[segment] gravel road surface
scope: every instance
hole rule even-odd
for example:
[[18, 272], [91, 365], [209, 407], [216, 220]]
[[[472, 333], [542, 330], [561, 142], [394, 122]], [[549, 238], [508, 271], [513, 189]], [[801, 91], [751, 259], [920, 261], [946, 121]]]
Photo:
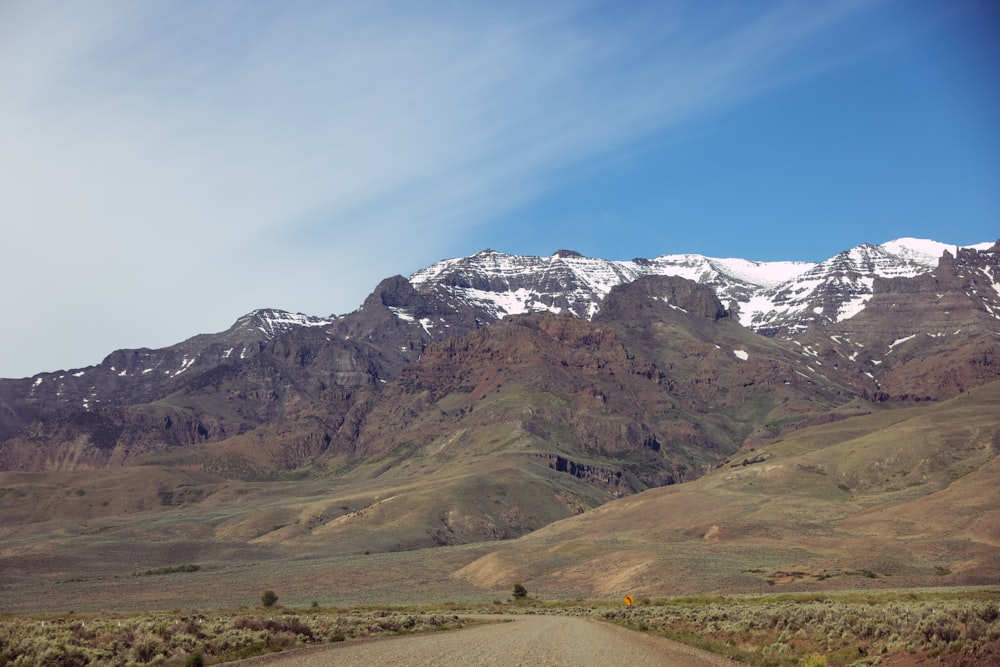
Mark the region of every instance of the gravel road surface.
[[471, 667], [548, 666], [585, 667], [591, 665], [714, 667], [730, 667], [739, 663], [662, 638], [628, 630], [619, 626], [589, 618], [552, 616], [508, 616], [502, 622], [473, 626], [460, 630], [333, 644], [231, 663], [239, 666], [296, 667], [410, 666]]

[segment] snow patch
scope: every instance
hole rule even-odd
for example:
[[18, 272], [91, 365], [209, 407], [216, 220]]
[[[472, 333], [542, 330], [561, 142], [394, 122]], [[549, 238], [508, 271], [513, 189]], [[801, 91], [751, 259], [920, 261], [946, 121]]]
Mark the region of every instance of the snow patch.
[[389, 307], [389, 310], [399, 319], [404, 321], [411, 322], [416, 321], [415, 317], [399, 308], [393, 307]]
[[889, 352], [898, 345], [902, 344], [916, 337], [915, 333], [912, 335], [894, 340], [889, 346]]
[[957, 246], [942, 243], [931, 240], [910, 238], [901, 238], [882, 244], [880, 247], [892, 254], [925, 266], [930, 269], [936, 268], [938, 261], [946, 250], [955, 256]]
[[293, 313], [276, 309], [258, 309], [240, 318], [235, 326], [253, 326], [268, 337], [273, 337], [297, 327], [310, 327], [325, 326], [330, 324], [337, 318], [326, 318], [311, 316], [300, 313]]
[[744, 361], [748, 360], [749, 354], [745, 350], [739, 349], [732, 352], [738, 358]]
[[730, 259], [717, 259], [709, 258], [709, 262], [718, 267], [722, 267], [729, 276], [763, 287], [773, 287], [796, 278], [803, 273], [814, 267], [815, 264], [808, 262], [784, 261], [760, 262], [729, 258]]
[[932, 269], [937, 267], [938, 261], [946, 250], [955, 257], [959, 248], [969, 248], [977, 250], [986, 250], [992, 247], [992, 243], [987, 242], [965, 246], [951, 245], [931, 240], [910, 238], [901, 238], [882, 244], [880, 247], [893, 254], [903, 258], [922, 263]]
[[185, 356], [182, 361], [182, 367], [173, 374], [174, 378], [187, 370], [195, 363], [196, 359]]

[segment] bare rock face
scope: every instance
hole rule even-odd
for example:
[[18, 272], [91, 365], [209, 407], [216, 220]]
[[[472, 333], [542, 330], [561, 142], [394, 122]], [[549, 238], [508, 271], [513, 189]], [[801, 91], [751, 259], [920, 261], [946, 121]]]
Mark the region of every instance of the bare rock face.
[[674, 276], [643, 276], [632, 282], [612, 288], [601, 307], [601, 318], [621, 318], [627, 314], [633, 315], [638, 311], [662, 304], [695, 316], [709, 319], [713, 321], [728, 317], [728, 313], [715, 293], [710, 287], [690, 280]]
[[947, 399], [1000, 378], [1000, 343], [995, 338], [982, 336], [971, 336], [943, 348], [931, 349], [916, 345], [909, 347], [901, 347], [879, 377], [884, 398], [903, 401], [934, 401]]
[[685, 443], [683, 447], [661, 445], [657, 427], [648, 420], [646, 401], [658, 399], [660, 375], [654, 364], [631, 353], [617, 331], [566, 315], [560, 316], [543, 313], [508, 318], [463, 337], [456, 337], [428, 347], [420, 362], [404, 368], [397, 380], [385, 386], [382, 398], [369, 414], [357, 440], [358, 451], [367, 457], [382, 456], [407, 444], [418, 449], [451, 439], [457, 433], [465, 434], [464, 448], [486, 447], [474, 434], [500, 429], [533, 444], [529, 449], [546, 460], [554, 470], [571, 474], [602, 490], [615, 493], [629, 492], [678, 480], [676, 469], [698, 471], [716, 454]]
[[1000, 294], [995, 287], [1000, 284], [1000, 253], [995, 245], [991, 250], [960, 249], [955, 257], [946, 251], [935, 271], [912, 278], [875, 279], [873, 287], [874, 296], [861, 314], [844, 322], [838, 329], [864, 343], [890, 342], [911, 335], [945, 336], [996, 331], [1000, 322]]

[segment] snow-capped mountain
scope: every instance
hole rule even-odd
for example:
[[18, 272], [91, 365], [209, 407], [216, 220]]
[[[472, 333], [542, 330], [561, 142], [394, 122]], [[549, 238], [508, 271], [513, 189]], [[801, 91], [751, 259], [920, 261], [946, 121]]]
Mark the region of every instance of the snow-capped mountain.
[[[930, 241], [901, 239], [878, 246], [860, 245], [822, 262], [759, 262], [684, 254], [615, 262], [561, 250], [548, 257], [517, 256], [486, 250], [467, 257], [441, 261], [407, 278], [395, 275], [380, 282], [357, 310], [341, 316], [317, 317], [271, 309], [252, 311], [221, 333], [198, 335], [163, 349], [116, 350], [95, 366], [0, 382], [0, 444], [15, 437], [19, 453], [3, 465], [56, 466], [35, 458], [35, 441], [64, 445], [85, 432], [95, 445], [129, 457], [133, 443], [152, 449], [217, 441], [286, 419], [318, 419], [326, 425], [287, 432], [301, 452], [321, 452], [335, 440], [348, 452], [361, 442], [366, 416], [382, 395], [381, 389], [403, 381], [404, 391], [431, 401], [394, 420], [416, 420], [444, 385], [451, 386], [461, 398], [497, 390], [501, 369], [535, 348], [526, 340], [497, 357], [487, 340], [493, 325], [509, 315], [540, 313], [500, 324], [507, 336], [532, 338], [535, 328], [557, 336], [575, 326], [580, 340], [597, 341], [617, 334], [625, 338], [606, 349], [625, 350], [620, 373], [641, 375], [671, 394], [671, 405], [720, 385], [803, 392], [827, 406], [850, 396], [876, 401], [939, 400], [1000, 377], [1000, 246], [987, 244], [961, 249]], [[606, 364], [583, 351], [560, 368], [571, 374]], [[683, 429], [661, 435], [685, 442], [697, 434]], [[569, 384], [592, 398], [607, 393], [587, 394], [588, 378]], [[426, 366], [436, 359], [440, 364], [430, 377]], [[454, 408], [434, 411], [438, 419]], [[552, 319], [549, 312], [573, 316]]]
[[[925, 275], [937, 266], [941, 252], [956, 255], [957, 247], [933, 241], [905, 238], [878, 245], [860, 245], [819, 263], [793, 261], [771, 262], [681, 254], [620, 261], [586, 257], [563, 249], [548, 257], [518, 256], [487, 249], [467, 257], [443, 260], [406, 278], [398, 276], [384, 280], [357, 311], [341, 316], [319, 317], [273, 309], [259, 309], [239, 318], [226, 332], [201, 334], [164, 349], [116, 350], [95, 366], [0, 382], [0, 398], [10, 409], [0, 413], [0, 432], [11, 430], [35, 413], [56, 409], [90, 409], [158, 398], [217, 368], [255, 359], [278, 359], [290, 383], [363, 385], [392, 379], [405, 365], [417, 360], [429, 344], [468, 333], [510, 315], [547, 311], [593, 320], [611, 289], [646, 276], [675, 276], [711, 287], [730, 314], [747, 328], [770, 337], [795, 338], [812, 329], [842, 323], [862, 312], [872, 297], [876, 281]], [[987, 266], [970, 278], [969, 291], [993, 317], [1000, 318], [1000, 309], [979, 297], [998, 294], [999, 272]], [[968, 253], [991, 247], [986, 242]]]
[[[932, 271], [944, 251], [956, 252], [956, 246], [926, 240], [903, 238], [877, 246], [864, 244], [841, 253], [821, 263], [791, 261], [761, 262], [732, 258], [714, 258], [691, 254], [665, 255], [656, 258], [618, 261], [586, 257], [564, 249], [548, 257], [516, 256], [487, 249], [468, 257], [444, 260], [411, 275], [409, 280], [419, 292], [438, 290], [496, 320], [508, 315], [542, 311], [567, 312], [581, 318], [592, 319], [611, 288], [645, 275], [679, 276], [710, 286], [744, 326], [766, 335], [792, 335], [814, 324], [841, 321], [858, 313], [871, 297], [874, 278], [909, 277]], [[984, 243], [972, 247], [985, 250], [992, 244]]]
[[732, 304], [745, 302], [763, 290], [776, 287], [813, 267], [809, 262], [756, 262], [740, 259], [721, 259], [689, 254], [619, 261], [585, 257], [572, 251], [561, 250], [548, 257], [516, 256], [487, 249], [468, 257], [441, 261], [410, 276], [410, 282], [421, 292], [435, 287], [442, 289], [460, 301], [487, 312], [496, 320], [508, 315], [542, 311], [565, 312], [590, 320], [597, 312], [601, 301], [613, 287], [647, 275], [663, 275], [683, 277], [712, 287], [723, 302]]
[[[258, 332], [268, 338], [276, 336], [300, 327], [321, 327], [328, 326], [336, 321], [337, 317], [320, 317], [307, 315], [300, 313], [292, 313], [278, 309], [269, 308], [256, 310], [238, 319], [230, 330], [232, 333], [241, 330]], [[255, 339], [260, 335], [256, 333], [252, 333], [251, 337]]]
[[[864, 244], [843, 252], [774, 287], [762, 290], [747, 302], [739, 304], [741, 324], [766, 335], [787, 335], [800, 332], [812, 325], [841, 321], [852, 317], [862, 310], [873, 294], [872, 288], [875, 278], [910, 277], [929, 272], [936, 267], [939, 259], [921, 251], [928, 244], [910, 239], [902, 239], [879, 246]], [[947, 247], [941, 244], [934, 244], [942, 247], [942, 253]]]
[[200, 334], [172, 346], [158, 349], [145, 348], [117, 350], [109, 354], [101, 363], [85, 368], [39, 374], [28, 379], [2, 381], [13, 386], [27, 385], [25, 402], [30, 405], [74, 407], [87, 410], [102, 406], [153, 399], [177, 388], [191, 377], [224, 364], [250, 358], [260, 353], [270, 341], [279, 336], [297, 331], [328, 326], [336, 321], [336, 317], [322, 318], [274, 309], [259, 309], [240, 317], [227, 331], [210, 334]]

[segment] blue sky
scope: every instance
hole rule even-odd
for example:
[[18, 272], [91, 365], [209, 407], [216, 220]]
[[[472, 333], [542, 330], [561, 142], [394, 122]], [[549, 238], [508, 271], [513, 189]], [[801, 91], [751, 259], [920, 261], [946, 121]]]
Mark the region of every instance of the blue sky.
[[253, 2], [223, 0], [207, 3], [110, 0], [52, 3], [0, 0], [0, 275], [5, 326], [0, 328], [0, 378], [92, 365], [115, 348], [165, 346], [200, 332], [223, 330], [249, 309], [271, 306], [318, 315], [352, 311], [381, 278], [489, 247], [512, 253], [547, 255], [562, 247], [616, 260], [688, 252], [712, 256], [819, 261], [862, 242], [879, 243], [905, 236], [968, 245], [1000, 237], [1000, 11], [988, 0], [933, 2], [887, 0], [660, 2]]

